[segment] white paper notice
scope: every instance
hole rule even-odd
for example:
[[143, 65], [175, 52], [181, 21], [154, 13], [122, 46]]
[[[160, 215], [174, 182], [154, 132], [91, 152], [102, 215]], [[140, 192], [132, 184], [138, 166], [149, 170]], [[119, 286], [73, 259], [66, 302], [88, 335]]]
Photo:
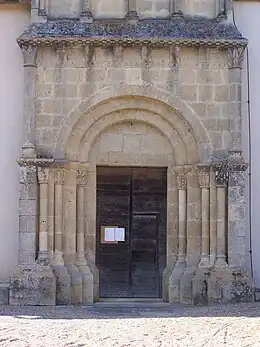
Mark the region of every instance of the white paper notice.
[[105, 228], [105, 242], [113, 242], [117, 241], [115, 239], [115, 228]]
[[125, 229], [123, 228], [115, 228], [115, 240], [119, 242], [124, 242], [125, 240]]

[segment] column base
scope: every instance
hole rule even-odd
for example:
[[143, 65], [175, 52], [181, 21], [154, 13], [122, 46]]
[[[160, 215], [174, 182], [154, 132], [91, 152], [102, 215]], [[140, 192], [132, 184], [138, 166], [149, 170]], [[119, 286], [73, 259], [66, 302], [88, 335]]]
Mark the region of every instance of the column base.
[[175, 268], [173, 270], [169, 277], [169, 282], [168, 291], [169, 289], [168, 298], [170, 303], [180, 303], [180, 293], [181, 279], [184, 273], [185, 269], [184, 267], [180, 267], [179, 268], [178, 263]]
[[250, 274], [247, 270], [243, 269], [230, 267], [226, 267], [226, 269], [222, 268], [215, 268], [211, 270], [208, 278], [207, 285], [208, 285], [207, 290], [208, 302], [209, 304], [249, 302], [254, 302], [254, 295], [255, 287], [254, 282]]
[[71, 303], [71, 277], [65, 265], [52, 265], [53, 271], [56, 278], [57, 285], [56, 286], [56, 304], [59, 305], [70, 305]]
[[94, 303], [94, 279], [93, 274], [92, 274], [88, 265], [79, 265], [78, 268], [82, 276], [82, 303], [83, 305], [92, 304]]
[[56, 280], [52, 270], [50, 266], [46, 266], [37, 264], [33, 264], [31, 265], [22, 265], [18, 266], [10, 279], [10, 296], [9, 301], [10, 305], [31, 306], [54, 306], [56, 301]]
[[193, 301], [192, 289], [192, 285], [193, 279], [196, 273], [196, 268], [192, 267], [188, 268], [186, 268], [180, 282], [180, 303], [183, 304], [191, 305]]
[[193, 305], [208, 305], [208, 281], [210, 274], [210, 269], [208, 265], [208, 268], [201, 268], [197, 269], [196, 273], [192, 281], [192, 301]]
[[73, 305], [77, 305], [82, 304], [83, 300], [82, 290], [83, 288], [83, 282], [81, 273], [80, 273], [75, 265], [67, 265], [68, 272], [71, 277], [71, 304]]

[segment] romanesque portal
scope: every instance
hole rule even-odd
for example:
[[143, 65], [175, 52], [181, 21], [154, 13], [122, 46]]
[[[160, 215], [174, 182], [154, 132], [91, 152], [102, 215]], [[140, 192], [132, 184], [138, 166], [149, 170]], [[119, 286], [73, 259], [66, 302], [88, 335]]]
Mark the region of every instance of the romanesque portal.
[[[32, 26], [17, 40], [24, 54], [25, 84], [25, 139], [19, 164], [21, 169], [20, 196], [19, 265], [11, 277], [10, 304], [48, 305], [89, 304], [103, 297], [158, 297], [171, 303], [193, 304], [252, 300], [253, 284], [249, 270], [247, 244], [248, 234], [245, 208], [244, 177], [247, 166], [241, 153], [241, 70], [245, 41], [232, 24], [211, 19], [203, 22], [206, 38], [201, 30], [201, 20], [183, 19], [177, 12], [171, 19], [145, 22], [126, 17], [118, 24], [97, 21], [85, 22], [78, 20], [52, 20]], [[125, 233], [120, 242], [108, 244], [101, 234], [106, 227], [124, 228]], [[183, 30], [184, 39], [179, 37], [179, 25]], [[187, 34], [192, 30], [198, 37], [192, 38]], [[223, 36], [227, 28], [229, 35], [227, 39]], [[151, 36], [156, 31], [159, 37]], [[131, 39], [126, 36], [131, 31]]]

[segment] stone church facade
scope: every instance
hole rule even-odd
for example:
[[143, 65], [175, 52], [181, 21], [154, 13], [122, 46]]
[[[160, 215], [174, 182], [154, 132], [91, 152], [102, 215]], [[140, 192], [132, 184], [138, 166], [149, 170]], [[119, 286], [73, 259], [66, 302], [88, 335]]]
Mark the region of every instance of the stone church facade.
[[[34, 0], [32, 4], [32, 23], [17, 40], [24, 56], [25, 89], [24, 102], [24, 141], [20, 160], [19, 241], [19, 264], [11, 276], [9, 299], [11, 305], [91, 304], [101, 298], [100, 288], [106, 288], [106, 278], [112, 293], [122, 293], [116, 289], [118, 276], [114, 279], [104, 261], [102, 271], [108, 271], [102, 276], [97, 254], [110, 247], [109, 256], [116, 261], [115, 253], [123, 254], [123, 244], [102, 244], [99, 199], [104, 203], [108, 212], [101, 226], [123, 226], [129, 238], [126, 242], [133, 245], [133, 217], [127, 225], [120, 223], [123, 213], [115, 203], [116, 214], [108, 208], [110, 198], [119, 201], [115, 193], [103, 199], [99, 170], [104, 169], [103, 179], [110, 183], [124, 169], [146, 169], [140, 185], [144, 187], [152, 170], [165, 169], [166, 180], [165, 228], [159, 226], [159, 232], [165, 243], [154, 256], [161, 259], [158, 281], [160, 298], [171, 303], [204, 304], [252, 300], [254, 288], [248, 256], [248, 231], [244, 193], [247, 164], [243, 158], [241, 143], [241, 71], [246, 41], [232, 22], [232, 0], [179, 1], [175, 0], [116, 0], [80, 1]], [[151, 210], [144, 202], [134, 214], [155, 216], [157, 203], [150, 194]], [[145, 284], [131, 272], [131, 283], [136, 280], [136, 294]], [[132, 298], [133, 291], [129, 294], [115, 294], [110, 296]], [[135, 265], [141, 271], [141, 262], [135, 261]], [[148, 254], [144, 249], [137, 256]], [[145, 220], [141, 228], [149, 224]]]

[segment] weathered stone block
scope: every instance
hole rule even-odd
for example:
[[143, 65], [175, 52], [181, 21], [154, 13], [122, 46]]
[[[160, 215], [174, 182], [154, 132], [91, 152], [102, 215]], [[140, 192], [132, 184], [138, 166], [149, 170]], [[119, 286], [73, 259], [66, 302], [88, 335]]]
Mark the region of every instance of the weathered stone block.
[[8, 305], [9, 301], [9, 285], [10, 284], [6, 283], [1, 284], [0, 282], [0, 306], [3, 305]]
[[71, 277], [67, 269], [64, 265], [54, 265], [52, 266], [54, 274], [56, 278], [56, 304], [59, 305], [67, 305], [71, 304]]
[[56, 290], [56, 281], [52, 269], [48, 266], [43, 266], [35, 264], [28, 266], [24, 265], [19, 266], [11, 277], [10, 282], [10, 305], [16, 305], [43, 306], [55, 306]]

